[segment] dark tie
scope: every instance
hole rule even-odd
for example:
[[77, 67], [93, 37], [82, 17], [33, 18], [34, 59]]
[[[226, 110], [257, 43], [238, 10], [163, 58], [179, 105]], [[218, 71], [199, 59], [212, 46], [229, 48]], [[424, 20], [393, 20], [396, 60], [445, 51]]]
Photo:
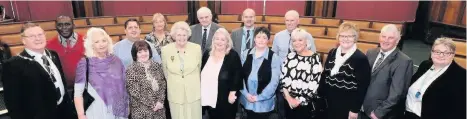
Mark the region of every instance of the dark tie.
[[[51, 78], [53, 83], [57, 82], [56, 81], [55, 77], [54, 76], [53, 71], [51, 71], [50, 66], [50, 65], [49, 61], [48, 61], [46, 56], [44, 54], [41, 58], [43, 61], [44, 66], [45, 64], [45, 68], [49, 74], [50, 78]], [[57, 99], [56, 98], [57, 102], [60, 98], [61, 96], [60, 90], [58, 86], [56, 86], [55, 88]]]
[[372, 72], [373, 72], [377, 69], [384, 59], [385, 55], [383, 52], [380, 52], [381, 56], [380, 59], [379, 57], [374, 67]]
[[207, 29], [206, 28], [202, 30], [204, 30], [202, 41], [202, 49], [204, 52], [205, 49], [207, 37]]
[[246, 43], [246, 48], [249, 49], [251, 48], [251, 40], [249, 40], [250, 32], [250, 30], [247, 30]]

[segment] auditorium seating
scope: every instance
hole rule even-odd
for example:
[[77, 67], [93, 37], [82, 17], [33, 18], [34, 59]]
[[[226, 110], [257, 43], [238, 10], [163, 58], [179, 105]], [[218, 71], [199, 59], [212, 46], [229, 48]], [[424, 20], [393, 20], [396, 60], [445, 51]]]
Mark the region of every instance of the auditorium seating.
[[120, 16], [116, 17], [116, 20], [117, 24], [124, 24], [128, 19], [133, 18], [138, 20], [139, 21], [140, 21], [140, 17], [128, 16]]
[[16, 33], [20, 33], [20, 32], [22, 25], [23, 24], [3, 24], [2, 26], [1, 24], [0, 30], [0, 34], [5, 34]]
[[53, 30], [49, 31], [45, 31], [46, 39], [49, 40], [57, 36], [58, 36], [58, 32], [56, 30]]
[[269, 23], [280, 23], [284, 24], [285, 22], [284, 17], [280, 16], [264, 16], [264, 22]]
[[92, 25], [102, 25], [100, 26], [105, 25], [111, 25], [115, 24], [114, 17], [97, 17], [95, 18], [90, 18], [88, 19], [91, 26]]
[[10, 47], [11, 53], [13, 55], [17, 55], [21, 52], [23, 51], [24, 47], [25, 46], [20, 45], [18, 46], [16, 46]]
[[315, 18], [315, 20], [314, 24], [329, 26], [339, 26], [340, 24], [340, 20], [338, 19], [320, 18]]
[[166, 18], [167, 18], [167, 22], [174, 22], [181, 21], [185, 21], [189, 18], [188, 17], [187, 15], [167, 15]]
[[313, 18], [300, 18], [299, 20], [299, 24], [303, 24], [307, 25], [308, 24], [312, 24]]
[[466, 42], [464, 41], [465, 42], [458, 41], [454, 41], [455, 45], [456, 45], [456, 49], [455, 53], [456, 55], [465, 57], [466, 55]]
[[219, 23], [219, 25], [223, 26], [227, 31], [232, 32], [234, 29], [239, 28], [241, 27], [241, 23]]
[[370, 22], [368, 21], [363, 21], [349, 20], [343, 20], [343, 22], [350, 22], [356, 24], [357, 27], [361, 29], [364, 28], [370, 28]]
[[51, 30], [55, 30], [56, 28], [55, 21], [45, 21], [41, 22], [35, 22], [40, 26], [41, 26], [42, 29], [46, 31]]
[[[375, 47], [378, 42], [379, 32], [382, 26], [390, 23], [388, 22], [353, 20], [347, 20], [332, 18], [310, 17], [302, 17], [300, 20], [300, 27], [307, 30], [316, 40], [319, 52], [327, 53], [329, 49], [335, 47], [338, 25], [344, 21], [349, 21], [365, 27], [360, 32], [360, 39], [357, 46], [367, 49], [370, 47]], [[113, 17], [109, 16], [101, 17], [79, 18], [74, 20], [76, 28], [74, 30], [80, 34], [85, 35], [88, 29], [92, 27], [99, 27], [104, 29], [111, 37], [114, 42], [118, 41], [121, 39], [125, 38], [124, 27], [124, 22], [130, 18], [135, 18], [142, 22], [141, 25], [141, 38], [152, 31], [152, 15], [144, 15], [142, 16], [119, 16]], [[19, 34], [22, 23], [14, 23], [2, 24], [0, 27], [0, 40], [12, 46], [16, 47], [16, 49], [21, 49], [22, 45]], [[263, 26], [271, 30], [271, 39], [269, 45], [271, 47], [273, 42], [275, 33], [286, 29], [286, 28], [283, 16], [265, 16], [257, 15], [255, 26], [258, 27]], [[225, 27], [230, 32], [235, 29], [241, 27], [241, 15], [219, 15], [219, 24]], [[55, 30], [55, 23], [54, 19], [49, 21], [35, 21], [45, 29], [47, 38], [49, 39], [54, 37], [59, 34]], [[187, 15], [166, 15], [169, 32], [174, 22], [181, 21], [186, 21], [188, 17]], [[398, 28], [403, 28], [404, 23], [397, 23]], [[325, 44], [323, 45], [318, 45], [319, 44]], [[465, 43], [464, 48], [465, 50]]]
[[221, 22], [232, 22], [241, 21], [241, 19], [239, 19], [239, 15], [218, 15], [218, 21]]
[[76, 28], [77, 27], [83, 27], [88, 25], [87, 19], [83, 18], [84, 19], [74, 19], [73, 22]]
[[467, 66], [466, 62], [466, 58], [456, 57], [454, 57], [454, 61], [458, 64], [464, 68], [466, 68]]

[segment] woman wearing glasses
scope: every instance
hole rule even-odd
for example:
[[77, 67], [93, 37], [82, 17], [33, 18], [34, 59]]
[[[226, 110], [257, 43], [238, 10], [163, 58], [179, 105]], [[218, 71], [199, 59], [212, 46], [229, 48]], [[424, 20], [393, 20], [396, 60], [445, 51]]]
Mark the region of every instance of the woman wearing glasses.
[[325, 98], [327, 100], [328, 108], [326, 115], [328, 119], [356, 119], [361, 108], [371, 76], [371, 72], [369, 62], [365, 54], [358, 49], [356, 43], [358, 39], [358, 35], [359, 31], [355, 24], [347, 22], [345, 22], [339, 26], [337, 37], [339, 44], [338, 48], [331, 49], [325, 62], [324, 69], [321, 75], [320, 83], [318, 89], [318, 95]]
[[413, 75], [410, 87], [409, 88], [407, 96], [405, 118], [408, 119], [462, 119], [466, 118], [465, 111], [466, 113], [466, 70], [453, 61], [456, 47], [451, 38], [439, 38], [433, 43], [431, 54], [431, 60], [424, 61], [420, 64], [417, 72]]

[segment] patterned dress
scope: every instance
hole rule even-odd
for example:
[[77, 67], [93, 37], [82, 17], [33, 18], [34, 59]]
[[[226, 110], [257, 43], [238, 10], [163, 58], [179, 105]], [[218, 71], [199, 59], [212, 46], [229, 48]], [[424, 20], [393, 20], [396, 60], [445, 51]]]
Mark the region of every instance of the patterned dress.
[[157, 111], [152, 111], [158, 101], [163, 104], [165, 99], [166, 83], [162, 69], [162, 65], [153, 61], [154, 60], [150, 60], [149, 68], [145, 68], [142, 63], [136, 62], [130, 65], [126, 72], [127, 82], [127, 88], [130, 95], [130, 108], [132, 119], [166, 119], [165, 110], [167, 109], [163, 108]]
[[172, 38], [170, 36], [168, 32], [165, 33], [165, 35], [164, 39], [160, 42], [157, 41], [159, 41], [155, 35], [154, 32], [151, 32], [151, 33], [145, 36], [145, 40], [154, 44], [155, 49], [157, 50], [158, 54], [161, 54], [161, 48], [166, 45], [170, 43], [174, 42]]
[[290, 52], [286, 57], [285, 61], [283, 63], [280, 78], [280, 89], [286, 89], [289, 93], [291, 97], [300, 101], [298, 108], [290, 109], [287, 102], [286, 106], [285, 104], [286, 116], [287, 118], [298, 119], [310, 119], [314, 116], [308, 111], [312, 109], [311, 98], [316, 95], [322, 69], [322, 64], [321, 64], [319, 55], [316, 53], [310, 56], [301, 56], [294, 52]]

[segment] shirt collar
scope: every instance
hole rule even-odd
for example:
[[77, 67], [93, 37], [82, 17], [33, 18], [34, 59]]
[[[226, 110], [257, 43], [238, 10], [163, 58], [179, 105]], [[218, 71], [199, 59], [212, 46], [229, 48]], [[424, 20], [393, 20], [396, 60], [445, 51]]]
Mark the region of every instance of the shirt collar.
[[[77, 34], [75, 31], [69, 39], [68, 37], [68, 40], [75, 41], [77, 40]], [[63, 37], [64, 36], [59, 35], [59, 39], [61, 43], [65, 43], [64, 42], [66, 43], [67, 38]]]
[[209, 31], [212, 24], [212, 23], [207, 26], [207, 27], [202, 26], [203, 32], [206, 27], [207, 30], [208, 31]]
[[394, 48], [386, 52], [382, 51], [382, 49], [380, 49], [380, 52], [384, 54], [385, 57], [392, 53], [394, 51], [396, 51], [394, 50], [398, 47], [394, 47]]
[[252, 32], [254, 28], [254, 26], [249, 29], [247, 29], [244, 25], [243, 28], [244, 32], [247, 32], [247, 30], [251, 30], [249, 31]]
[[40, 54], [42, 53], [38, 53], [33, 51], [26, 48], [25, 47], [25, 51], [34, 58], [40, 58], [45, 55], [46, 55], [45, 52], [44, 50], [44, 53]]
[[[269, 51], [266, 47], [265, 51], [261, 56], [261, 57], [258, 58], [264, 57], [263, 58], [267, 60], [268, 60]], [[249, 54], [254, 56], [256, 52], [256, 48], [253, 48]]]

